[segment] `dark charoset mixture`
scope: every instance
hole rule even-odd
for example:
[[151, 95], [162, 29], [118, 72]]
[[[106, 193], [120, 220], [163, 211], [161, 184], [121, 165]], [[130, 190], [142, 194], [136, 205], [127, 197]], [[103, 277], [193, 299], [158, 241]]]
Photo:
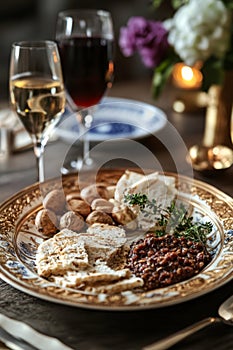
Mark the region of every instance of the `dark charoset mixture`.
[[148, 214], [148, 209], [153, 209], [155, 228], [144, 237], [136, 241], [131, 244], [127, 260], [127, 267], [138, 277], [142, 278], [144, 282], [144, 289], [149, 290], [166, 287], [175, 283], [180, 282], [192, 277], [197, 274], [210, 262], [212, 258], [206, 247], [207, 235], [212, 231], [212, 224], [209, 222], [203, 223], [194, 221], [192, 216], [190, 216], [183, 205], [177, 205], [173, 201], [170, 207], [161, 210], [156, 204], [155, 200], [151, 201], [143, 194], [128, 195], [125, 199], [130, 205], [138, 205], [146, 217]]
[[146, 235], [146, 237], [135, 242], [131, 246], [127, 261], [127, 265], [132, 272], [138, 277], [141, 277], [144, 281], [144, 288], [147, 290], [163, 287], [185, 280], [199, 273], [210, 261], [211, 257], [204, 245], [200, 242], [193, 241], [184, 237], [178, 237], [168, 234], [164, 236], [158, 237], [151, 233]]

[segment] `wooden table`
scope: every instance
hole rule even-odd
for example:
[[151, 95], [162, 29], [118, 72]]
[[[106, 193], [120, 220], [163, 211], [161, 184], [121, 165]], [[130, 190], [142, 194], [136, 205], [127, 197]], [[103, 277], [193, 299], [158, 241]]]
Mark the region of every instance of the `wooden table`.
[[[3, 281], [0, 281], [0, 312], [8, 316], [24, 321], [38, 330], [49, 335], [57, 337], [70, 346], [78, 350], [137, 350], [150, 343], [205, 317], [216, 315], [218, 307], [222, 301], [232, 294], [233, 290], [231, 282], [201, 297], [173, 306], [163, 308], [140, 311], [126, 312], [97, 311], [71, 307], [50, 302], [33, 297], [15, 289]], [[150, 95], [150, 81], [131, 82], [115, 83], [109, 95], [140, 100], [160, 107], [166, 112], [169, 122], [179, 132], [187, 149], [194, 144], [201, 141], [204, 127], [204, 110], [199, 109], [187, 113], [179, 114], [174, 112], [171, 107], [174, 99], [174, 91], [166, 91], [157, 102]], [[36, 181], [36, 174], [32, 149], [12, 155], [9, 161], [2, 164], [0, 176], [0, 202], [4, 200], [26, 186], [30, 185]], [[230, 327], [219, 323], [197, 333], [181, 343], [173, 347], [173, 349], [205, 350], [209, 349], [222, 350], [233, 349], [233, 333]], [[164, 170], [174, 172], [178, 169], [185, 174], [189, 174], [190, 169], [185, 159], [185, 153], [183, 149], [175, 164], [161, 142], [167, 138], [162, 130], [159, 137], [160, 141], [152, 135], [139, 141], [155, 155]], [[60, 172], [60, 160], [67, 148], [63, 141], [58, 140], [49, 144], [46, 148], [46, 177], [52, 177]], [[194, 171], [194, 178], [207, 182], [233, 197], [233, 189], [232, 182], [233, 168], [223, 173], [207, 177]], [[178, 145], [174, 144], [174, 151], [177, 155], [180, 150]]]

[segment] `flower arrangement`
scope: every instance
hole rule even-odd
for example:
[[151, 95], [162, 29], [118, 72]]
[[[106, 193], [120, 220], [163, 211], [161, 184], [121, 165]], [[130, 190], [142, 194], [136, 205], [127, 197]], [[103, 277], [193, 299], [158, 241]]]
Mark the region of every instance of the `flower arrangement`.
[[[154, 73], [152, 85], [154, 98], [157, 98], [161, 92], [167, 80], [171, 75], [174, 65], [179, 62], [183, 62], [189, 66], [200, 65], [203, 77], [202, 89], [206, 91], [213, 84], [221, 84], [223, 80], [225, 71], [233, 68], [233, 31], [232, 18], [233, 0], [173, 0], [171, 4], [174, 10], [174, 17], [161, 21], [149, 20], [143, 17], [133, 17], [129, 18], [127, 25], [120, 28], [119, 42], [119, 46], [124, 56], [129, 57], [137, 52], [140, 56], [145, 66], [154, 69]], [[153, 7], [158, 8], [164, 0], [153, 0]]]

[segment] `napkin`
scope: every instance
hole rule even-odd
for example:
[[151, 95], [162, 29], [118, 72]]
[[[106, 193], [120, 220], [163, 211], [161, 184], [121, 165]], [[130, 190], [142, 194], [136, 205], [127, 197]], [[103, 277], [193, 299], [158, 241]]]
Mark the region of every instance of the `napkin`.
[[17, 116], [14, 111], [9, 108], [4, 108], [4, 109], [0, 111], [0, 128], [8, 129], [8, 130], [12, 132], [13, 138], [13, 144], [11, 145], [12, 151], [19, 151], [24, 149], [32, 145], [32, 141], [30, 136], [26, 131], [22, 123]]
[[[11, 151], [16, 152], [22, 151], [28, 148], [32, 147], [32, 140], [29, 134], [25, 129], [23, 124], [17, 116], [17, 115], [12, 109], [8, 108], [4, 108], [4, 109], [0, 111], [0, 128], [2, 128], [7, 129], [12, 132], [13, 138], [11, 139], [13, 139], [11, 147]], [[58, 136], [56, 135], [55, 131], [56, 130], [52, 131], [50, 136], [49, 141], [53, 141], [57, 140]]]

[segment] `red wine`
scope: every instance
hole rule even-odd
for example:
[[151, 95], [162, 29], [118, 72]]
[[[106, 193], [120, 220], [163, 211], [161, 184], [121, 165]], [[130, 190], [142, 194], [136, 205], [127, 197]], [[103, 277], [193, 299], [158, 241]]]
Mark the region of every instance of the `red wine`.
[[72, 37], [63, 39], [58, 43], [59, 47], [65, 84], [67, 90], [76, 105], [80, 107], [88, 107], [97, 104], [104, 94], [108, 86], [110, 87], [113, 79], [113, 63], [112, 59], [113, 53], [113, 41], [111, 40], [95, 37]]

